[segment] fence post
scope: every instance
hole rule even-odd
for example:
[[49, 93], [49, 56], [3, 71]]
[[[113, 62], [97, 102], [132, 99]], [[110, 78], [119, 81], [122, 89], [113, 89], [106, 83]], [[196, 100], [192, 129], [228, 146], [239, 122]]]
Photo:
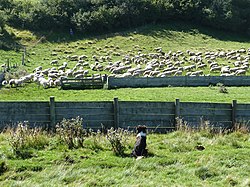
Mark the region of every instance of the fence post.
[[113, 107], [114, 105], [114, 127], [116, 130], [119, 126], [119, 107], [118, 98], [114, 98]]
[[50, 98], [50, 129], [53, 129], [54, 128], [56, 123], [55, 108], [55, 98], [56, 97], [52, 96]]
[[232, 103], [232, 112], [231, 116], [232, 122], [232, 128], [235, 128], [236, 122], [236, 116], [237, 104], [237, 100], [233, 100]]
[[178, 119], [180, 116], [180, 99], [176, 99], [175, 102], [175, 130], [177, 127]]

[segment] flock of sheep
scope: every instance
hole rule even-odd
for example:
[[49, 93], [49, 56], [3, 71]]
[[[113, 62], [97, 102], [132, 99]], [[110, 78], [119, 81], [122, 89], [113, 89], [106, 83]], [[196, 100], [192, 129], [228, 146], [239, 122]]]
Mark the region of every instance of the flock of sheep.
[[[151, 53], [143, 53], [141, 48], [136, 44], [131, 52], [124, 55], [117, 53], [110, 55], [94, 55], [90, 57], [86, 55], [68, 55], [64, 57], [64, 62], [60, 62], [60, 60], [56, 59], [51, 60], [50, 64], [51, 68], [47, 68], [45, 69], [41, 66], [36, 67], [33, 72], [21, 77], [3, 81], [1, 85], [8, 85], [11, 87], [16, 87], [25, 85], [26, 83], [35, 82], [44, 88], [51, 88], [60, 86], [62, 78], [83, 78], [91, 75], [95, 77], [100, 76], [100, 74], [108, 74], [108, 76], [119, 77], [156, 77], [179, 76], [207, 76], [214, 74], [224, 76], [229, 76], [246, 75], [249, 69], [250, 49], [242, 48], [238, 50], [231, 50], [225, 51], [223, 50], [202, 52], [189, 50], [185, 51], [170, 51], [166, 52], [160, 47], [155, 48]], [[113, 60], [115, 56], [120, 60]], [[57, 54], [53, 52], [53, 56], [57, 56]], [[112, 47], [114, 46], [106, 46], [104, 48]], [[0, 67], [4, 68], [5, 64]], [[70, 63], [72, 67], [68, 67]]]

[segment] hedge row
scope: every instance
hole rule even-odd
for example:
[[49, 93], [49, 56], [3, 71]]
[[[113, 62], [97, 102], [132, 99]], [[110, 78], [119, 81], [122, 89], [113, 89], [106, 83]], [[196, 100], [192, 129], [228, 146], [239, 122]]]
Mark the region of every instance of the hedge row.
[[189, 21], [219, 29], [232, 31], [250, 34], [250, 0], [163, 0], [42, 0], [34, 1], [0, 0], [0, 29], [6, 23], [18, 27], [36, 30], [69, 30], [69, 28], [83, 32], [108, 32], [123, 28], [130, 28], [135, 26], [139, 26], [152, 23], [166, 22], [176, 20], [184, 20]]

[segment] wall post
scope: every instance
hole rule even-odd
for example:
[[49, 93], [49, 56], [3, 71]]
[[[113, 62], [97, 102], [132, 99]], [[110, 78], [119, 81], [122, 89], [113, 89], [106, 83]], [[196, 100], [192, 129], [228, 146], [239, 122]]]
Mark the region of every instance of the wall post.
[[176, 99], [175, 102], [175, 129], [177, 129], [178, 120], [180, 117], [180, 99]]
[[55, 127], [56, 123], [55, 107], [55, 98], [56, 97], [52, 96], [50, 98], [50, 124], [49, 129], [53, 129]]
[[231, 116], [232, 124], [232, 128], [235, 128], [236, 122], [236, 118], [237, 104], [237, 100], [233, 100], [232, 103], [232, 111]]
[[119, 107], [118, 98], [114, 98], [113, 104], [114, 108], [114, 127], [115, 129], [119, 128]]

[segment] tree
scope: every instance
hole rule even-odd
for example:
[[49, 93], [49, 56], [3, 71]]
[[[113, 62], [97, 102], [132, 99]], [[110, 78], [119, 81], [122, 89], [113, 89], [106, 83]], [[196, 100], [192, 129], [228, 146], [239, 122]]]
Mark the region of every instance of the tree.
[[7, 17], [4, 11], [0, 10], [0, 34], [4, 28], [5, 25], [7, 20]]

